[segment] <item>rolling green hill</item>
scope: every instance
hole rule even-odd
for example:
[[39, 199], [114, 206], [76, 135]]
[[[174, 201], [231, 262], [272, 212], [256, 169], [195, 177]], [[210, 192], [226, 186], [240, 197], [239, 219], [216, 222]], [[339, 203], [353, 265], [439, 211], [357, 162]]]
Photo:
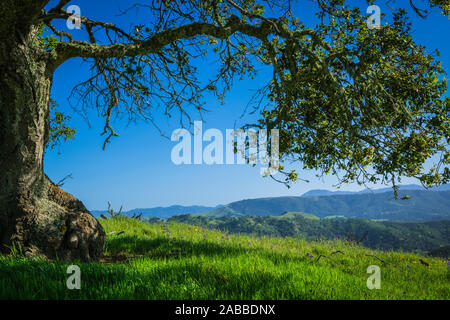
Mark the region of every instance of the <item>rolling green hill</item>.
[[319, 220], [320, 220], [320, 218], [314, 215], [301, 212], [286, 212], [279, 216], [274, 216], [275, 219], [296, 219], [297, 217], [301, 217], [306, 219]]
[[195, 215], [184, 215], [172, 217], [169, 221], [175, 221], [184, 223], [201, 225], [206, 228], [220, 229], [232, 233], [245, 233], [260, 236], [302, 237], [307, 240], [343, 238], [355, 240], [370, 248], [382, 250], [400, 250], [427, 253], [443, 246], [450, 245], [450, 221], [438, 221], [415, 223], [384, 221], [374, 221], [359, 219], [320, 219], [312, 215], [301, 213], [289, 212], [279, 216], [268, 216], [260, 217], [256, 216], [226, 217], [213, 218]]
[[[19, 251], [10, 256], [0, 256], [0, 299], [205, 299], [390, 299], [450, 299], [450, 277], [445, 260], [425, 257], [409, 253], [375, 251], [341, 240], [308, 242], [303, 239], [271, 237], [254, 237], [246, 235], [234, 235], [227, 237], [226, 233], [181, 223], [151, 224], [123, 217], [100, 221], [107, 232], [106, 252], [102, 261], [94, 263], [51, 261], [40, 259], [28, 259], [21, 256]], [[81, 271], [81, 290], [68, 290], [66, 286], [68, 265], [77, 264]], [[370, 290], [367, 286], [368, 275], [367, 270], [370, 265], [379, 265], [381, 274], [381, 288]]]
[[450, 191], [432, 191], [407, 190], [399, 192], [399, 197], [409, 196], [409, 200], [393, 200], [393, 192], [343, 195], [335, 195], [304, 197], [282, 197], [251, 199], [234, 202], [219, 208], [197, 214], [208, 217], [221, 217], [225, 216], [236, 217], [249, 215], [258, 216], [269, 216], [280, 215], [285, 212], [305, 212], [321, 218], [329, 216], [343, 216], [349, 218], [380, 219], [387, 220], [419, 221], [442, 220], [450, 220]]

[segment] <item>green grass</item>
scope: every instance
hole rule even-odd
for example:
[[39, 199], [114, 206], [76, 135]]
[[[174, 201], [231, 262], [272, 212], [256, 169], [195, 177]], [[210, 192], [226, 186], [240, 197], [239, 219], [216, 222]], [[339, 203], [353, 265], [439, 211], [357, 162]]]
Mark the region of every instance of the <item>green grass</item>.
[[279, 216], [274, 216], [272, 217], [280, 219], [287, 218], [291, 218], [302, 217], [308, 219], [316, 220], [320, 220], [320, 218], [314, 215], [306, 213], [300, 212], [286, 212]]
[[[257, 238], [244, 235], [230, 235], [227, 241], [226, 234], [215, 230], [203, 230], [199, 227], [176, 223], [170, 223], [165, 227], [159, 224], [149, 224], [126, 218], [101, 221], [108, 235], [105, 251], [105, 261], [94, 263], [66, 262], [23, 258], [18, 253], [8, 256], [0, 256], [0, 299], [17, 299], [450, 299], [450, 277], [446, 261], [433, 258], [427, 258], [407, 253], [374, 251], [342, 241], [307, 242], [301, 239], [287, 238]], [[81, 290], [69, 290], [66, 286], [67, 277], [66, 270], [71, 263], [81, 267]], [[366, 272], [368, 265], [379, 265], [381, 269], [381, 289], [369, 290], [365, 283], [369, 276]], [[420, 264], [419, 259], [426, 261], [430, 266]], [[170, 231], [170, 238], [167, 237], [167, 227]], [[344, 253], [331, 254], [338, 250]]]

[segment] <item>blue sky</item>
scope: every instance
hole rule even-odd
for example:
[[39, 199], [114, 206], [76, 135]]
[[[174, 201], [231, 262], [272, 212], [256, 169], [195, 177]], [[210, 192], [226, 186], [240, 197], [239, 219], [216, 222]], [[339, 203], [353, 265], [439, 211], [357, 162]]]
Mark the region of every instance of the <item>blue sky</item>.
[[[300, 195], [308, 190], [320, 188], [334, 190], [335, 179], [332, 175], [321, 179], [315, 177], [315, 172], [307, 171], [300, 171], [301, 177], [311, 181], [296, 183], [289, 189], [269, 178], [261, 178], [259, 168], [246, 165], [174, 165], [171, 160], [171, 151], [176, 143], [164, 137], [150, 124], [141, 122], [128, 125], [127, 121], [118, 121], [113, 124], [121, 136], [113, 139], [104, 152], [102, 148], [104, 139], [100, 135], [103, 129], [103, 121], [93, 109], [89, 114], [89, 124], [78, 114], [73, 112], [67, 101], [70, 91], [75, 84], [86, 79], [89, 74], [88, 65], [79, 59], [73, 59], [63, 64], [55, 73], [52, 91], [52, 97], [58, 102], [62, 109], [72, 116], [71, 125], [77, 128], [75, 140], [64, 144], [59, 148], [47, 151], [45, 158], [45, 171], [53, 181], [58, 181], [70, 173], [74, 178], [67, 181], [63, 188], [83, 201], [89, 209], [105, 209], [109, 200], [115, 209], [123, 205], [124, 209], [175, 205], [216, 205], [244, 199], [273, 196]], [[241, 115], [253, 93], [252, 89], [256, 89], [265, 83], [267, 70], [263, 70], [255, 80], [247, 80], [237, 83], [222, 105], [212, 97], [206, 97], [206, 107], [211, 111], [204, 115], [203, 129], [216, 128], [224, 133], [226, 129], [244, 124], [244, 120], [253, 119], [250, 114], [241, 120]], [[436, 12], [424, 20], [412, 15], [414, 39], [419, 43], [423, 44], [431, 51], [439, 48], [445, 71], [450, 69], [450, 43], [448, 34], [450, 30], [450, 20]], [[134, 2], [117, 0], [101, 1], [79, 0], [71, 2], [81, 7], [81, 14], [96, 20], [116, 22], [127, 29], [131, 23], [144, 22], [147, 17], [142, 10], [137, 14], [131, 13], [124, 17], [118, 17], [119, 8], [124, 9]], [[299, 1], [295, 10], [298, 17], [308, 26], [313, 26], [315, 22], [311, 8], [313, 2]], [[178, 127], [176, 123], [158, 118], [159, 124], [168, 136]], [[384, 5], [385, 1], [376, 1], [383, 13], [390, 14], [391, 10]], [[363, 188], [357, 185], [345, 185], [340, 190], [358, 190]], [[390, 1], [390, 6], [407, 5], [407, 0]], [[207, 61], [200, 73], [201, 78], [207, 71], [209, 65]], [[75, 36], [80, 36], [85, 31], [71, 30]], [[404, 183], [415, 182], [406, 179]]]

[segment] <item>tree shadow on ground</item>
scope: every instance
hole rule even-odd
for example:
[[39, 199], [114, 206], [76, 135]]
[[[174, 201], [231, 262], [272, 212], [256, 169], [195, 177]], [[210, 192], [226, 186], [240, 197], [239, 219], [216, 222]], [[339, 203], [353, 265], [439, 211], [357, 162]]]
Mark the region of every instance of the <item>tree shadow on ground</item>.
[[174, 259], [191, 256], [221, 256], [226, 257], [242, 255], [252, 255], [257, 250], [259, 256], [269, 259], [273, 264], [279, 264], [303, 261], [307, 262], [312, 261], [310, 258], [297, 255], [281, 253], [270, 249], [252, 248], [246, 247], [241, 244], [232, 243], [232, 240], [223, 240], [223, 243], [219, 243], [207, 241], [192, 241], [180, 239], [170, 239], [161, 237], [144, 239], [138, 236], [127, 235], [107, 240], [107, 253], [105, 257], [113, 262], [127, 261], [134, 257], [139, 258], [144, 257], [156, 259]]
[[159, 266], [155, 268], [144, 268], [140, 270], [124, 264], [80, 263], [81, 275], [81, 290], [69, 290], [66, 285], [68, 275], [65, 270], [71, 263], [60, 261], [31, 260], [22, 259], [10, 264], [0, 264], [0, 273], [2, 274], [0, 295], [0, 299], [277, 299], [281, 298], [292, 299], [304, 299], [310, 298], [305, 294], [309, 291], [295, 292], [289, 289], [290, 275], [275, 274], [261, 271], [246, 271], [230, 274], [225, 274], [213, 266], [193, 264]]

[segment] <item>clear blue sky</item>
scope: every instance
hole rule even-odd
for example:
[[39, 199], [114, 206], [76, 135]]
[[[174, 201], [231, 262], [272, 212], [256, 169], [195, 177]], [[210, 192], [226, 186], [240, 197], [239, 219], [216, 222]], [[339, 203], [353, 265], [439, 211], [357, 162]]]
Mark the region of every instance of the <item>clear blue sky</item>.
[[[70, 91], [75, 84], [86, 79], [89, 74], [88, 65], [79, 59], [74, 59], [65, 63], [56, 71], [52, 91], [53, 98], [60, 104], [61, 109], [72, 115], [71, 125], [77, 128], [75, 140], [64, 144], [59, 148], [47, 152], [45, 159], [45, 171], [53, 181], [58, 181], [68, 174], [72, 174], [73, 179], [67, 181], [63, 188], [83, 201], [89, 209], [105, 209], [109, 200], [116, 209], [123, 204], [125, 210], [138, 208], [175, 205], [216, 205], [244, 199], [273, 196], [300, 195], [308, 190], [317, 188], [334, 190], [335, 179], [332, 175], [322, 179], [315, 178], [315, 172], [300, 171], [301, 178], [309, 179], [311, 183], [299, 182], [289, 189], [269, 178], [262, 178], [259, 173], [259, 166], [253, 167], [246, 165], [174, 165], [171, 160], [171, 150], [176, 143], [162, 137], [154, 127], [147, 123], [128, 124], [126, 120], [113, 123], [121, 136], [115, 139], [102, 151], [103, 139], [100, 135], [103, 129], [103, 122], [93, 109], [89, 116], [90, 127], [81, 116], [73, 112], [67, 101]], [[226, 99], [224, 105], [220, 105], [214, 98], [208, 96], [206, 107], [211, 111], [204, 115], [204, 131], [209, 128], [216, 128], [225, 133], [225, 129], [241, 125], [249, 116], [240, 120], [243, 111], [253, 93], [250, 89], [256, 89], [266, 82], [263, 70], [258, 78], [238, 83]], [[445, 71], [450, 71], [450, 20], [436, 12], [424, 20], [412, 15], [415, 41], [424, 45], [431, 51], [439, 48]], [[147, 18], [143, 10], [124, 17], [118, 17], [119, 8], [124, 9], [135, 1], [104, 0], [98, 1], [77, 0], [70, 3], [80, 6], [81, 14], [96, 20], [116, 22], [128, 30], [130, 24], [144, 23]], [[310, 1], [299, 1], [295, 10], [298, 17], [308, 26], [313, 26], [315, 22]], [[159, 123], [169, 137], [171, 132], [178, 127], [176, 123], [171, 123], [162, 118]], [[384, 5], [385, 1], [376, 1], [382, 11], [389, 15], [392, 11]], [[409, 4], [407, 0], [390, 1], [390, 7]], [[340, 190], [358, 190], [363, 187], [355, 185], [342, 186]], [[71, 30], [78, 37], [85, 32], [81, 30]], [[208, 65], [206, 61], [202, 72], [206, 72]], [[404, 183], [411, 183], [415, 180], [405, 180]], [[200, 77], [205, 75], [201, 72]]]

